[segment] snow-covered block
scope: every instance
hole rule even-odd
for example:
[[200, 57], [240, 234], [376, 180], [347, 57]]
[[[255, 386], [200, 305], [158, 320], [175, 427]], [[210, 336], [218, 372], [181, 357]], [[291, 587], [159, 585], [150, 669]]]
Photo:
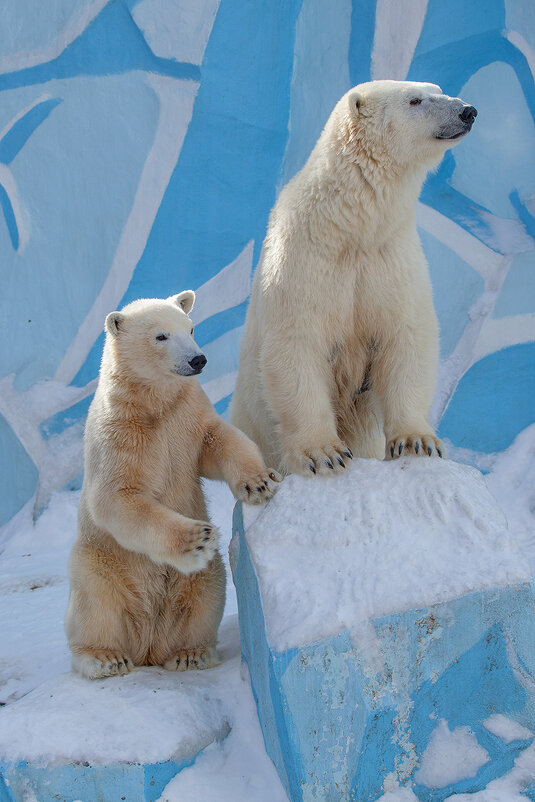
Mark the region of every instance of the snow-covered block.
[[[210, 671], [177, 673], [155, 668], [140, 668], [126, 676], [90, 681], [74, 674], [63, 674], [45, 682], [23, 697], [3, 709], [0, 730], [0, 802], [72, 802], [77, 799], [87, 802], [156, 802], [171, 779], [184, 768], [191, 765], [207, 745], [225, 739], [230, 730], [227, 710], [222, 699], [222, 687], [228, 689], [230, 681], [228, 665], [223, 664]], [[223, 655], [228, 658], [229, 646], [224, 642]], [[222, 634], [223, 640], [229, 640], [226, 629]]]
[[[448, 461], [412, 458], [389, 462], [357, 459], [343, 477], [323, 478], [286, 477], [274, 499], [261, 511], [236, 505], [231, 560], [238, 599], [243, 656], [248, 664], [266, 747], [292, 800], [347, 800], [369, 802], [404, 784], [420, 800], [443, 800], [452, 794], [478, 790], [510, 767], [535, 722], [535, 601], [529, 568], [510, 536], [504, 516], [477, 470]], [[494, 733], [505, 716], [516, 735], [504, 740]], [[449, 766], [437, 772], [434, 756], [446, 744], [443, 757]], [[449, 760], [455, 749], [464, 759]]]

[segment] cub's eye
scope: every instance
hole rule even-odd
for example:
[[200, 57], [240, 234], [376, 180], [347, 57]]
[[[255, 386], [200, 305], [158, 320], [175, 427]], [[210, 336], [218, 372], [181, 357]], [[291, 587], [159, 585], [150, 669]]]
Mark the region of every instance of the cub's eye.
[[168, 340], [168, 335], [164, 334], [158, 334], [155, 339], [160, 342]]
[[413, 106], [420, 105], [422, 101], [421, 100], [420, 98], [414, 98], [410, 100], [410, 105]]
[[191, 336], [193, 336], [194, 330], [193, 326], [190, 333]]

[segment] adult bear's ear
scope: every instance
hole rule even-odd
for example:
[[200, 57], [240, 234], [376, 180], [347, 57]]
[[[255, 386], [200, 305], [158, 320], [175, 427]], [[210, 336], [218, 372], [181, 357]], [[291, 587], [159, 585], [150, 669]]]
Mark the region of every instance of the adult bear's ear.
[[177, 305], [188, 315], [193, 307], [195, 300], [195, 292], [192, 290], [186, 290], [173, 297], [173, 302]]
[[356, 90], [349, 93], [348, 100], [350, 109], [353, 114], [358, 115], [360, 114], [360, 110], [364, 103], [364, 99], [361, 93]]
[[122, 329], [124, 325], [125, 315], [118, 311], [115, 311], [108, 314], [105, 321], [105, 328], [112, 336], [117, 337]]

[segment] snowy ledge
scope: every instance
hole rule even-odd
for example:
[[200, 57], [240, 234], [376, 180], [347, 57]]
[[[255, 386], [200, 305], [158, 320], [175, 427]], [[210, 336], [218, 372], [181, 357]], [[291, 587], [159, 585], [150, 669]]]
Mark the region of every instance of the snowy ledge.
[[473, 468], [447, 460], [406, 458], [396, 461], [356, 460], [344, 476], [308, 479], [293, 475], [285, 479], [276, 496], [266, 508], [243, 507], [244, 530], [262, 591], [262, 603], [271, 645], [279, 652], [346, 631], [353, 632], [366, 620], [442, 602], [479, 590], [531, 582], [530, 568], [508, 531], [505, 516], [487, 488], [481, 474]]

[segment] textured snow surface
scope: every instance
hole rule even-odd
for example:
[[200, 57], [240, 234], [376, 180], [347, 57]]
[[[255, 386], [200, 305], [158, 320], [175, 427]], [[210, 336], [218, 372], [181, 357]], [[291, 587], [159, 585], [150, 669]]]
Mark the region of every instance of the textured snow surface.
[[[123, 678], [91, 682], [71, 673], [60, 675], [44, 683], [3, 712], [0, 739], [0, 753], [9, 761], [27, 760], [40, 766], [53, 762], [82, 761], [104, 764], [120, 761], [155, 762], [172, 758], [182, 759], [190, 756], [217, 738], [227, 734], [229, 727], [227, 712], [221, 693], [226, 682], [219, 667], [200, 676], [193, 676], [193, 672], [180, 675], [153, 668], [142, 668]], [[226, 650], [226, 658], [239, 656], [234, 638], [233, 651]], [[227, 672], [231, 664], [227, 662], [223, 673]], [[222, 637], [228, 636], [224, 630]]]
[[451, 731], [446, 720], [441, 719], [437, 727], [432, 733], [427, 747], [421, 757], [419, 770], [415, 774], [416, 782], [430, 788], [441, 788], [464, 779], [472, 778], [489, 759], [487, 751], [480, 746], [473, 731], [468, 726], [458, 727]]
[[513, 768], [503, 776], [490, 782], [484, 790], [478, 792], [462, 794], [455, 794], [447, 798], [446, 802], [523, 802], [532, 797], [524, 794], [535, 782], [535, 744], [526, 749], [515, 759]]
[[413, 791], [408, 786], [390, 791], [381, 796], [377, 802], [419, 802]]
[[494, 714], [483, 722], [484, 726], [492, 733], [508, 744], [516, 740], [528, 740], [534, 738], [534, 733], [517, 722], [502, 714]]
[[259, 577], [270, 643], [280, 651], [331, 636], [345, 630], [354, 631], [362, 621], [455, 598], [472, 591], [530, 581], [529, 567], [508, 533], [506, 520], [478, 470], [446, 460], [407, 458], [390, 462], [357, 459], [344, 476], [329, 478], [288, 476], [273, 500], [262, 511], [245, 510], [247, 539]]

